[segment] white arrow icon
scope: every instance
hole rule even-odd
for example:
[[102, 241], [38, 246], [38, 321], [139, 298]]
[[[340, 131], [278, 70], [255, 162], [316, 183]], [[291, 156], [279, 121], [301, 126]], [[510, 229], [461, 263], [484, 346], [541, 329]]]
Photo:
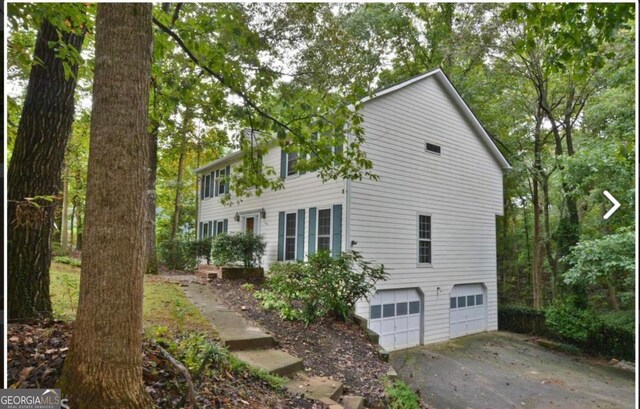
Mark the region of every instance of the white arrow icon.
[[614, 205], [603, 217], [605, 220], [609, 218], [620, 206], [620, 204], [608, 191], [604, 191], [603, 193]]

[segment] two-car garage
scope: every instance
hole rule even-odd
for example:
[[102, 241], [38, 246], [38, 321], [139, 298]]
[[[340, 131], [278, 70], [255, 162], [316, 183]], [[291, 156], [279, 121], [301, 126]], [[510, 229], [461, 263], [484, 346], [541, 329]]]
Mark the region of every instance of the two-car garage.
[[[429, 320], [429, 311], [423, 311], [423, 294], [416, 288], [410, 289], [384, 290], [379, 291], [370, 299], [369, 328], [379, 335], [379, 343], [385, 350], [394, 350], [408, 348], [421, 344], [423, 338], [422, 333], [423, 323]], [[454, 285], [449, 294], [448, 300], [449, 320], [449, 339], [487, 330], [487, 297], [485, 285], [479, 284], [460, 284]]]

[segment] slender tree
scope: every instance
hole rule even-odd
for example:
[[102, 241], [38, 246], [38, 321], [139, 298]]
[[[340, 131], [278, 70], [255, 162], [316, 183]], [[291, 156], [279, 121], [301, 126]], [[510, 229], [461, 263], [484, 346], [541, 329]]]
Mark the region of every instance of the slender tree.
[[60, 31], [46, 19], [42, 23], [36, 42], [34, 60], [38, 62], [32, 65], [28, 86], [8, 173], [8, 317], [13, 318], [49, 317], [52, 313], [49, 289], [49, 271], [51, 260], [51, 237], [54, 227], [55, 201], [50, 200], [60, 193], [61, 174], [65, 149], [72, 126], [74, 110], [74, 97], [78, 64], [64, 60], [57, 55], [57, 50], [49, 44], [65, 44], [79, 51], [84, 39], [84, 30], [80, 29], [75, 33], [67, 31], [59, 37]]
[[98, 7], [96, 26], [96, 51], [84, 240], [79, 303], [73, 338], [59, 385], [69, 397], [69, 405], [74, 408], [116, 407], [121, 408], [144, 408], [153, 406], [142, 381], [142, 315], [143, 281], [147, 258], [145, 253], [147, 236], [149, 150], [148, 111], [152, 39], [151, 16], [151, 3], [122, 4], [101, 2]]

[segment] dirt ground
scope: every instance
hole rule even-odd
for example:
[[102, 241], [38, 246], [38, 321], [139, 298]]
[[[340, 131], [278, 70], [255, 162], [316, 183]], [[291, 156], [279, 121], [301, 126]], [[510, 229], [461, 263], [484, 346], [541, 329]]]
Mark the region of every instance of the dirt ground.
[[[280, 318], [277, 312], [262, 309], [252, 292], [243, 287], [244, 280], [215, 280], [210, 287], [231, 309], [242, 314], [248, 320], [256, 322], [262, 329], [272, 334], [284, 351], [304, 360], [306, 374], [329, 377], [342, 382], [346, 393], [365, 397], [367, 408], [386, 408], [387, 406], [382, 380], [391, 366], [378, 357], [376, 347], [368, 341], [365, 332], [353, 322], [342, 322], [328, 318], [307, 326], [297, 321], [286, 321]], [[256, 289], [260, 288], [260, 281], [250, 281]]]
[[401, 377], [419, 391], [426, 404], [435, 409], [536, 408], [603, 408], [635, 408], [635, 376], [632, 372], [606, 365], [594, 359], [570, 355], [541, 347], [525, 336], [504, 332], [491, 332], [461, 338], [445, 343], [424, 346], [396, 352], [391, 355], [391, 362]]

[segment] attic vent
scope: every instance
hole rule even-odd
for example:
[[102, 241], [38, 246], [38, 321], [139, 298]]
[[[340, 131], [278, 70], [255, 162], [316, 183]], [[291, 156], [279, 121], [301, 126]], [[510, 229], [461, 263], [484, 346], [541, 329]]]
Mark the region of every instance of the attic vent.
[[426, 145], [426, 151], [431, 152], [436, 154], [440, 154], [441, 152], [441, 147], [438, 145], [437, 145], [430, 143], [427, 142]]

